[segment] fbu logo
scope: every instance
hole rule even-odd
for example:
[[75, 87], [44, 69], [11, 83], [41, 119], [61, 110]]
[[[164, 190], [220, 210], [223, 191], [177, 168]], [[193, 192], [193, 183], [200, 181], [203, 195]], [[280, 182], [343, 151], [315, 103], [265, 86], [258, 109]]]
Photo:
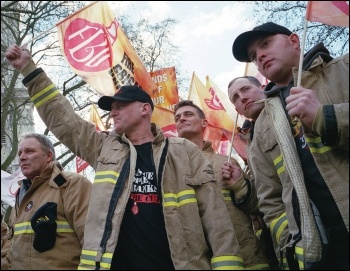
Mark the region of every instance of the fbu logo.
[[117, 31], [119, 24], [115, 19], [110, 26], [106, 27], [99, 23], [93, 23], [81, 18], [78, 18], [73, 20], [67, 28], [64, 35], [64, 52], [71, 66], [78, 70], [89, 72], [96, 72], [106, 70], [110, 68], [112, 64], [112, 46], [117, 38]]

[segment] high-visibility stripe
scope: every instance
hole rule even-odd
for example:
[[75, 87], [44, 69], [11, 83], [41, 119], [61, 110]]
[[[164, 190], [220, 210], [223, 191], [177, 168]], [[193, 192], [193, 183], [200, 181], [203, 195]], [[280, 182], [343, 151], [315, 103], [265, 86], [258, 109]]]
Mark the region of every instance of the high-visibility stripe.
[[304, 270], [304, 249], [301, 247], [295, 246], [295, 254], [298, 262], [299, 268], [300, 270]]
[[230, 201], [230, 202], [232, 201], [231, 197], [230, 190], [226, 189], [222, 190], [221, 190], [224, 197], [225, 202], [226, 201]]
[[56, 221], [57, 225], [57, 232], [74, 232], [74, 230], [72, 229], [67, 221]]
[[283, 260], [283, 264], [282, 262], [283, 268], [283, 270], [289, 270], [289, 266], [286, 258], [284, 256]]
[[286, 216], [286, 212], [284, 212], [281, 216], [273, 220], [270, 225], [270, 229], [272, 236], [274, 236], [278, 244], [280, 242], [280, 238], [283, 231], [286, 227], [288, 224], [288, 222]]
[[31, 222], [22, 222], [24, 223], [19, 223], [15, 224], [14, 229], [14, 235], [27, 234], [33, 234], [34, 232], [31, 226]]
[[111, 171], [98, 171], [100, 172], [96, 172], [95, 176], [94, 183], [99, 183], [110, 182], [114, 184], [118, 183], [117, 182], [117, 180], [120, 174], [119, 172]]
[[283, 154], [279, 155], [276, 159], [275, 158], [273, 162], [275, 166], [276, 170], [279, 176], [282, 172], [284, 172], [285, 171], [284, 162], [282, 155]]
[[193, 190], [184, 190], [186, 191], [182, 191], [176, 194], [172, 193], [165, 193], [164, 196], [164, 207], [170, 207], [172, 206], [179, 207], [185, 204], [194, 203], [198, 202], [195, 196], [195, 191]]
[[59, 90], [57, 88], [54, 84], [51, 84], [30, 98], [36, 107], [39, 107], [51, 99], [59, 94]]
[[262, 231], [262, 229], [260, 229], [256, 231], [255, 234], [256, 235], [258, 239], [260, 239]]
[[311, 153], [325, 153], [331, 150], [332, 148], [328, 146], [325, 146], [323, 145], [320, 137], [314, 138], [306, 137], [306, 140], [309, 146]]
[[238, 256], [220, 256], [216, 257], [213, 257], [211, 260], [212, 270], [244, 270], [244, 266], [242, 258]]
[[[14, 229], [14, 235], [27, 234], [34, 234], [34, 232], [31, 226], [31, 222], [22, 222], [24, 223], [19, 223], [15, 224]], [[72, 229], [67, 221], [56, 221], [57, 225], [57, 229], [56, 232], [65, 233], [71, 233], [75, 231]]]
[[[98, 253], [97, 251], [87, 250], [82, 250], [81, 258], [80, 259], [80, 263], [78, 269], [83, 270], [89, 270], [89, 267], [87, 266], [91, 266], [91, 269], [95, 269], [96, 259], [96, 257]], [[113, 253], [104, 253], [103, 252], [101, 261], [99, 263], [101, 267], [109, 270], [110, 269], [113, 255]], [[84, 267], [83, 267], [80, 265], [84, 265]]]

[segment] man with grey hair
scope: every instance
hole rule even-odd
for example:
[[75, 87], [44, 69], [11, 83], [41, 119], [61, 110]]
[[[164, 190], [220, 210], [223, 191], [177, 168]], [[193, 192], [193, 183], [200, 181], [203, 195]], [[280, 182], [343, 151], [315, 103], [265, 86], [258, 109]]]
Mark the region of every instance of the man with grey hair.
[[26, 269], [42, 270], [47, 269], [66, 269], [70, 270], [77, 269], [83, 243], [84, 228], [92, 184], [88, 179], [77, 173], [64, 171], [60, 164], [56, 161], [54, 147], [49, 138], [42, 134], [32, 133], [27, 135], [19, 142], [18, 154], [21, 171], [26, 178], [19, 183], [21, 188], [17, 191], [15, 205], [11, 212], [9, 222], [10, 230], [2, 249], [1, 269], [21, 270]]

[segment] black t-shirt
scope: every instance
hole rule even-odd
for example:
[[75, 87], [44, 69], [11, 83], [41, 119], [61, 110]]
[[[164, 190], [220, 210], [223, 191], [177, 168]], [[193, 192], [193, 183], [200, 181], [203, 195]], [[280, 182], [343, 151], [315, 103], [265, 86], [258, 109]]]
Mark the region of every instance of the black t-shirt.
[[174, 266], [171, 258], [168, 239], [166, 233], [161, 198], [161, 180], [157, 180], [154, 163], [152, 155], [152, 144], [150, 142], [144, 144], [135, 146], [137, 153], [137, 159], [135, 175], [131, 194], [127, 204], [121, 227], [117, 246], [112, 259], [111, 270], [142, 270], [174, 270]]

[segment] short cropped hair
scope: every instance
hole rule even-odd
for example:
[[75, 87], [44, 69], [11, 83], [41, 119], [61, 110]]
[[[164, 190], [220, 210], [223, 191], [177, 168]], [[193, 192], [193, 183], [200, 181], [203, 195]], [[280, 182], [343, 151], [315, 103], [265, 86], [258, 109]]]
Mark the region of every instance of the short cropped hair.
[[25, 135], [23, 139], [32, 138], [34, 138], [38, 140], [40, 144], [42, 149], [44, 152], [48, 152], [51, 151], [53, 155], [53, 160], [56, 160], [55, 150], [52, 142], [48, 137], [42, 134], [34, 133], [30, 133], [26, 135]]
[[206, 118], [204, 113], [202, 109], [198, 106], [195, 104], [194, 104], [192, 100], [182, 100], [176, 104], [174, 108], [174, 116], [175, 116], [178, 109], [184, 106], [190, 106], [196, 109], [201, 119], [205, 119]]
[[255, 77], [253, 76], [244, 76], [240, 77], [237, 77], [230, 81], [228, 85], [228, 90], [234, 82], [239, 79], [246, 79], [251, 83], [258, 87], [262, 86], [261, 85], [260, 81]]

